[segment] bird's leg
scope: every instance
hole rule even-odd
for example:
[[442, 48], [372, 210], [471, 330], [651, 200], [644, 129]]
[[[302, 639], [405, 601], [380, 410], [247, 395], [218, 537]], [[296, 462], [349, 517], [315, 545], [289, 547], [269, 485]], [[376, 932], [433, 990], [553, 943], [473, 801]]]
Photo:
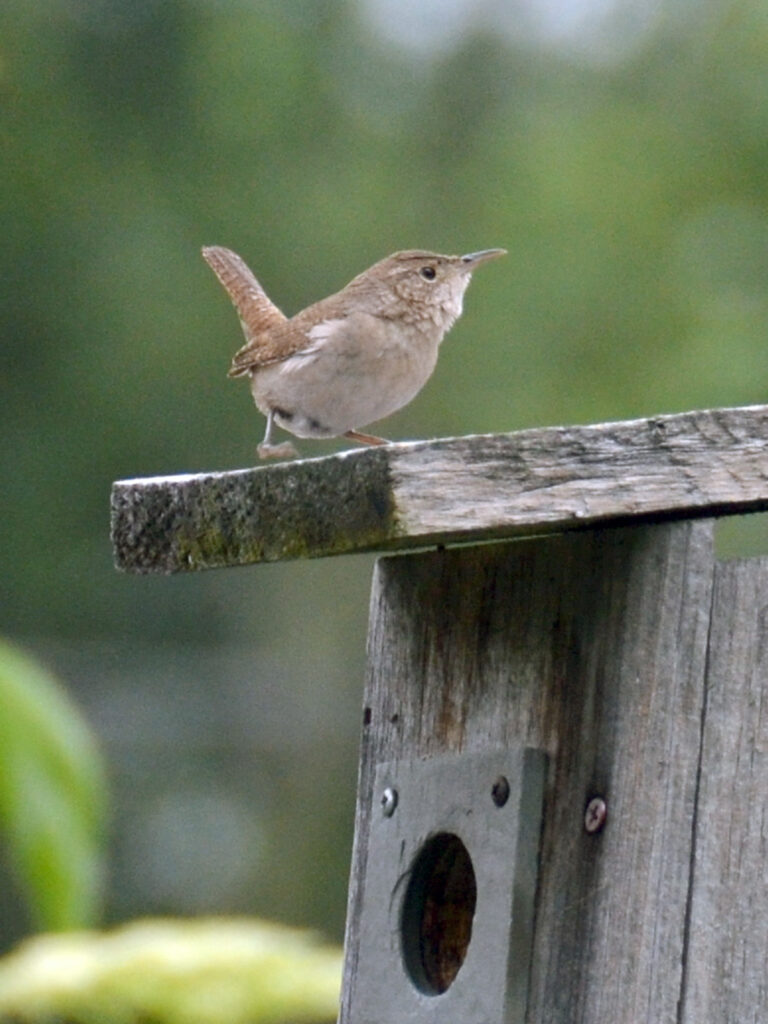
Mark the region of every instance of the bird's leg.
[[385, 445], [391, 443], [386, 439], [376, 436], [363, 433], [356, 430], [348, 430], [343, 436], [359, 443], [374, 446]]
[[270, 409], [267, 416], [267, 422], [265, 434], [263, 441], [258, 445], [257, 450], [258, 454], [261, 459], [274, 458], [291, 458], [297, 456], [298, 452], [292, 443], [287, 441], [280, 444], [273, 444], [271, 439], [274, 419], [274, 412]]

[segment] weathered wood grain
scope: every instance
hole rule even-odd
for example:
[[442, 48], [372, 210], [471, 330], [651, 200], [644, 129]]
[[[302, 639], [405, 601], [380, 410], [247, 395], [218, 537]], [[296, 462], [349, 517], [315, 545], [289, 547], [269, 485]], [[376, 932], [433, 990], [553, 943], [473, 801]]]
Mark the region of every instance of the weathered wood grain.
[[696, 820], [695, 858], [681, 1023], [764, 1024], [768, 1019], [768, 559], [758, 558], [718, 565], [715, 578], [700, 784]]
[[695, 412], [620, 423], [529, 430], [515, 433], [402, 444], [241, 471], [118, 481], [112, 493], [112, 534], [117, 567], [134, 572], [169, 572], [368, 550], [394, 550], [442, 542], [480, 540], [555, 532], [609, 522], [655, 520], [674, 517], [713, 516], [768, 508], [768, 406]]
[[[349, 1015], [356, 981], [360, 915], [366, 887], [367, 841], [376, 764], [414, 757], [523, 744], [547, 751], [549, 758], [527, 1018], [528, 1024], [672, 1024], [676, 1021], [681, 981], [703, 701], [705, 661], [713, 569], [710, 523], [684, 523], [605, 529], [507, 544], [486, 545], [379, 559], [373, 586], [361, 765], [347, 929], [342, 1024], [362, 1024]], [[585, 804], [594, 794], [605, 797], [609, 822], [600, 834], [587, 835], [583, 826]]]

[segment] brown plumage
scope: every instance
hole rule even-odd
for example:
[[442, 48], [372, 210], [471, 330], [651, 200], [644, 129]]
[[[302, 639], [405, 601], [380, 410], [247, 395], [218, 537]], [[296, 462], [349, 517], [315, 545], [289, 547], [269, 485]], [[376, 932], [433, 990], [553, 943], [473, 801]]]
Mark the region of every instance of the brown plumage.
[[386, 443], [380, 438], [359, 432], [356, 426], [384, 418], [411, 400], [433, 372], [441, 339], [461, 313], [463, 295], [475, 267], [504, 253], [502, 249], [486, 250], [464, 256], [446, 256], [417, 249], [395, 253], [364, 271], [338, 292], [288, 318], [272, 303], [251, 271], [236, 253], [222, 247], [205, 247], [203, 254], [232, 300], [240, 318], [247, 343], [234, 356], [228, 375], [249, 377], [256, 406], [267, 416], [267, 430], [259, 451], [261, 457], [296, 454], [291, 444], [273, 445], [271, 439], [273, 422], [300, 437], [347, 437], [366, 444]]
[[219, 280], [229, 295], [238, 313], [247, 344], [236, 353], [228, 375], [234, 377], [247, 374], [253, 365], [261, 365], [274, 359], [270, 357], [270, 332], [288, 320], [269, 298], [256, 278], [241, 258], [230, 250], [220, 247], [204, 247], [201, 254], [215, 272]]

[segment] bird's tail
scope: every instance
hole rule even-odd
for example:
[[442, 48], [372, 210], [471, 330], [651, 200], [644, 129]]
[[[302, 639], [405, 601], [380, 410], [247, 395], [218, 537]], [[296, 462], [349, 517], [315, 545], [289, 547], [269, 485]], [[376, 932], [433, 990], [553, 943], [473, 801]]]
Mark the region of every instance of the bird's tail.
[[[229, 249], [215, 246], [202, 248], [203, 257], [213, 270], [230, 297], [238, 313], [246, 340], [246, 348], [252, 346], [260, 334], [285, 321], [286, 317], [281, 311], [269, 298], [256, 278], [241, 258]], [[229, 375], [237, 375], [248, 372], [247, 368], [240, 370], [234, 365]]]

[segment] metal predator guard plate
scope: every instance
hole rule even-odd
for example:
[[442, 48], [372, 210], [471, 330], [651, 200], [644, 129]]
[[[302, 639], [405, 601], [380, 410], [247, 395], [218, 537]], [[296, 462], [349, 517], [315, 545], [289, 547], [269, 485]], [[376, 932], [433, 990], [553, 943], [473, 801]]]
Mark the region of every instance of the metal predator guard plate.
[[[359, 1024], [493, 1024], [522, 1019], [525, 1006], [546, 760], [545, 753], [527, 747], [456, 755], [379, 764], [376, 771], [371, 818], [369, 855], [365, 878], [358, 962], [350, 1015]], [[443, 991], [438, 977], [443, 957], [450, 980]], [[461, 901], [471, 899], [472, 877], [475, 891], [474, 913]]]

